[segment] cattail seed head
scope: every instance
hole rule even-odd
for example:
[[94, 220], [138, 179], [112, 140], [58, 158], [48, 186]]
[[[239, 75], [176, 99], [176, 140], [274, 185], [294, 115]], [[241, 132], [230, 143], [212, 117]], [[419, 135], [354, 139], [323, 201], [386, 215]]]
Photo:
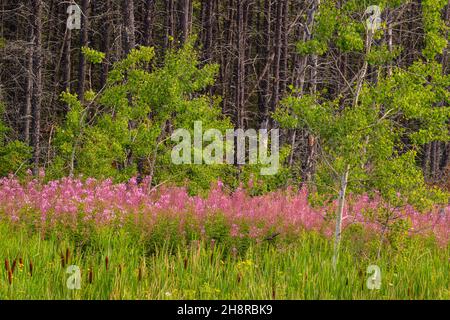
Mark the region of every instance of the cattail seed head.
[[138, 281], [140, 282], [142, 279], [142, 271], [141, 267], [139, 267], [138, 272]]
[[8, 281], [10, 285], [12, 284], [13, 276], [13, 274], [11, 270], [8, 270]]
[[188, 260], [186, 256], [184, 259], [184, 268], [186, 271], [188, 264]]
[[109, 259], [107, 255], [105, 259], [105, 263], [106, 271], [110, 270], [109, 269]]
[[30, 276], [32, 277], [33, 275], [33, 265], [32, 260], [30, 260], [29, 265]]
[[88, 280], [91, 285], [93, 281], [93, 272], [92, 265], [89, 269], [88, 276]]
[[69, 263], [70, 255], [70, 251], [68, 247], [66, 250], [65, 260], [65, 264], [68, 264]]
[[61, 251], [60, 256], [61, 264], [62, 268], [65, 268], [65, 258], [63, 253]]
[[8, 273], [10, 270], [9, 260], [7, 259], [5, 259], [5, 269]]
[[16, 259], [14, 259], [12, 264], [11, 271], [13, 273], [14, 273], [17, 262]]

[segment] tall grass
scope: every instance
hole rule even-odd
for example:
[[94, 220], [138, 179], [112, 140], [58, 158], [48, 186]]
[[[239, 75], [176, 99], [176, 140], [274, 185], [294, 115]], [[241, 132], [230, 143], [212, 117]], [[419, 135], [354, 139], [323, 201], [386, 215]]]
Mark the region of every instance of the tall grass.
[[[272, 241], [252, 242], [247, 246], [230, 250], [225, 243], [204, 240], [180, 241], [173, 246], [163, 240], [151, 250], [148, 246], [155, 245], [130, 230], [104, 228], [84, 239], [65, 233], [55, 232], [41, 233], [7, 223], [0, 223], [0, 257], [9, 263], [9, 269], [13, 260], [17, 264], [10, 281], [7, 276], [12, 272], [1, 266], [0, 271], [0, 299], [450, 299], [450, 246], [440, 247], [432, 238], [426, 239], [417, 237], [409, 238], [398, 248], [384, 247], [381, 256], [377, 258], [376, 250], [378, 243], [375, 239], [367, 240], [354, 236], [349, 229], [344, 240], [339, 263], [335, 271], [331, 266], [332, 248], [330, 240], [316, 232], [305, 232], [291, 242], [276, 238]], [[382, 273], [382, 285], [380, 290], [369, 290], [365, 284], [370, 275], [366, 273], [368, 265], [378, 265]], [[66, 282], [70, 275], [66, 273], [68, 265], [77, 265], [81, 270], [81, 290], [67, 289]]]

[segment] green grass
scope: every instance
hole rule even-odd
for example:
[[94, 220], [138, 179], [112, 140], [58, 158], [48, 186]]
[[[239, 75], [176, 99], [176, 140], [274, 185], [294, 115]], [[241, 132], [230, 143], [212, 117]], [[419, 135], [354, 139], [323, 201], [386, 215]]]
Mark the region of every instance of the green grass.
[[[69, 233], [53, 233], [44, 237], [37, 233], [24, 228], [0, 224], [0, 258], [9, 260], [10, 266], [15, 258], [16, 264], [11, 285], [3, 262], [0, 266], [0, 299], [450, 299], [450, 247], [443, 248], [438, 246], [431, 240], [416, 238], [405, 241], [401, 247], [394, 249], [388, 246], [384, 248], [380, 259], [375, 258], [377, 241], [356, 240], [350, 236], [344, 239], [338, 267], [334, 271], [331, 265], [332, 255], [332, 241], [313, 233], [304, 233], [294, 240], [286, 241], [254, 243], [234, 255], [224, 244], [217, 243], [213, 246], [209, 241], [180, 242], [170, 249], [161, 239], [161, 245], [151, 250], [148, 242], [131, 232], [104, 229], [85, 237], [75, 236]], [[378, 264], [382, 273], [382, 285], [380, 290], [369, 290], [365, 284], [369, 276], [366, 271], [370, 264]], [[81, 268], [81, 290], [69, 290], [65, 284], [69, 276], [66, 272], [67, 265], [76, 265]], [[67, 248], [70, 252], [69, 262], [63, 268], [61, 254], [65, 255]], [[92, 268], [92, 283], [89, 283], [89, 268]], [[33, 265], [33, 275], [29, 270], [30, 259]], [[109, 260], [107, 271], [105, 260], [107, 256]], [[22, 257], [23, 266], [18, 263]]]

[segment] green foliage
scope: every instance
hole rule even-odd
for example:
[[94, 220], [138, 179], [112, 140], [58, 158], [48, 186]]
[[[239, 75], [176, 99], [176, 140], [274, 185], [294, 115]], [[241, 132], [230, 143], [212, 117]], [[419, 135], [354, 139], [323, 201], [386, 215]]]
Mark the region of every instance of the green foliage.
[[364, 41], [361, 35], [364, 34], [364, 26], [360, 23], [352, 21], [349, 21], [349, 19], [341, 19], [341, 20], [337, 28], [337, 38], [336, 43], [339, 49], [344, 52], [362, 52], [364, 48]]
[[66, 116], [66, 120], [62, 126], [57, 128], [54, 141], [57, 151], [57, 155], [47, 172], [47, 177], [54, 178], [69, 173], [74, 165], [75, 157], [78, 153], [83, 143], [83, 138], [82, 134], [85, 124], [86, 110], [81, 104], [76, 95], [69, 92], [61, 92], [61, 100], [68, 105], [69, 109]]
[[282, 164], [287, 162], [288, 157], [290, 156], [291, 150], [290, 146], [281, 146], [279, 152], [279, 160], [280, 166], [277, 173], [272, 175], [262, 175], [261, 170], [263, 166], [260, 164], [251, 164], [243, 166], [240, 175], [240, 180], [246, 183], [245, 187], [248, 189], [248, 193], [252, 195], [260, 195], [275, 190], [286, 187], [292, 182], [293, 178], [291, 170], [286, 166], [282, 166]]
[[339, 21], [339, 13], [336, 8], [334, 0], [324, 0], [320, 6], [320, 10], [315, 15], [313, 39], [302, 42], [297, 42], [297, 49], [299, 54], [303, 55], [312, 54], [316, 54], [320, 55], [325, 54], [328, 50], [328, 43], [331, 39], [338, 25]]
[[402, 219], [398, 219], [400, 220], [395, 221], [391, 224], [387, 234], [387, 238], [392, 249], [397, 251], [404, 250], [404, 248], [408, 239], [408, 231], [411, 227], [410, 221]]
[[428, 63], [416, 62], [407, 70], [397, 70], [392, 77], [379, 82], [376, 88], [366, 91], [368, 100], [372, 103], [385, 106], [385, 110], [389, 110], [396, 115], [399, 120], [412, 125], [401, 131], [399, 127], [399, 133], [406, 135], [410, 138], [415, 145], [422, 145], [431, 141], [444, 141], [448, 139], [447, 120], [450, 114], [450, 107], [435, 107], [441, 104], [446, 105], [450, 98], [450, 94], [447, 89], [450, 84], [450, 79], [448, 75], [441, 75], [442, 66], [438, 63], [432, 61]]
[[[297, 50], [300, 55], [306, 55], [311, 54], [324, 55], [328, 50], [329, 46], [333, 43], [343, 52], [362, 52], [364, 48], [365, 34], [365, 22], [367, 17], [361, 18], [367, 7], [373, 4], [366, 1], [348, 1], [339, 8], [337, 1], [333, 0], [327, 0], [320, 3], [319, 9], [316, 13], [314, 23], [312, 27], [312, 40], [300, 41], [297, 44]], [[377, 31], [375, 38], [379, 37], [381, 33]]]
[[366, 59], [370, 65], [378, 66], [382, 66], [387, 64], [398, 57], [402, 51], [402, 48], [398, 46], [394, 47], [392, 51], [390, 51], [388, 47], [386, 45], [382, 45], [378, 47], [372, 47], [372, 50], [367, 54]]
[[142, 159], [145, 174], [153, 174], [153, 182], [157, 184], [166, 181], [181, 183], [189, 180], [193, 192], [209, 188], [210, 182], [223, 176], [232, 176], [233, 167], [226, 165], [173, 165], [171, 159], [171, 151], [174, 144], [170, 139], [170, 133], [179, 128], [184, 128], [190, 131], [193, 137], [193, 125], [195, 121], [203, 121], [203, 130], [215, 128], [223, 132], [232, 126], [230, 120], [222, 116], [218, 97], [202, 94], [205, 88], [213, 83], [218, 70], [218, 65], [206, 65], [200, 69], [197, 54], [189, 42], [181, 50], [168, 52], [162, 67], [149, 68], [154, 56], [154, 49], [149, 47], [134, 48], [125, 59], [116, 63], [109, 75], [107, 88], [95, 99], [95, 93], [89, 103], [102, 111], [89, 120], [86, 107], [81, 105], [76, 96], [69, 93], [62, 93], [62, 99], [70, 108], [64, 125], [58, 129], [55, 141], [58, 151], [58, 155], [53, 168], [56, 175], [75, 174], [82, 174], [95, 177], [113, 177], [117, 180], [125, 180], [137, 174], [137, 160]]
[[[448, 90], [450, 78], [442, 74], [442, 66], [433, 60], [447, 45], [445, 24], [442, 20], [442, 10], [448, 1], [440, 0], [426, 0], [422, 4], [427, 44], [422, 52], [429, 62], [417, 61], [406, 70], [396, 69], [392, 77], [382, 78], [373, 86], [364, 85], [357, 106], [341, 107], [341, 100], [327, 100], [320, 96], [304, 95], [300, 97], [292, 96], [285, 98], [275, 115], [275, 119], [285, 128], [305, 128], [318, 137], [322, 158], [318, 164], [315, 180], [319, 193], [324, 194], [334, 193], [339, 187], [340, 179], [347, 167], [351, 169], [349, 189], [357, 193], [379, 190], [386, 201], [393, 205], [402, 205], [409, 201], [422, 209], [435, 203], [445, 202], [445, 194], [426, 185], [421, 171], [417, 164], [417, 153], [424, 144], [434, 141], [445, 141], [449, 140], [448, 127], [450, 110], [447, 106], [450, 99]], [[327, 51], [322, 49], [333, 42], [343, 52], [359, 52], [364, 50], [365, 16], [361, 15], [372, 2], [351, 0], [339, 8], [334, 1], [327, 1], [320, 6], [321, 14], [316, 17], [312, 42], [321, 44], [312, 46], [302, 42], [298, 44], [300, 54], [322, 54]], [[391, 52], [386, 45], [373, 46], [364, 59], [371, 65], [385, 65], [400, 55], [401, 47], [396, 47]], [[409, 1], [381, 1], [376, 4], [382, 8], [394, 8]], [[382, 29], [374, 35], [375, 39], [380, 36], [386, 26], [382, 24]], [[323, 21], [322, 12], [331, 21]]]
[[9, 174], [14, 173], [18, 175], [22, 175], [29, 167], [28, 161], [31, 157], [31, 148], [24, 143], [20, 141], [16, 140], [9, 141], [7, 134], [9, 132], [9, 128], [1, 121], [1, 117], [3, 116], [3, 106], [0, 102], [0, 177], [5, 176]]
[[[377, 189], [387, 202], [395, 206], [401, 206], [408, 202], [421, 209], [436, 203], [445, 203], [446, 199], [443, 193], [426, 185], [421, 171], [416, 162], [417, 152], [423, 144], [433, 141], [447, 141], [449, 137], [447, 126], [450, 115], [450, 109], [446, 107], [434, 107], [441, 102], [448, 103], [450, 98], [447, 88], [450, 84], [450, 77], [441, 75], [441, 65], [433, 62], [426, 64], [417, 62], [407, 70], [396, 69], [392, 77], [382, 79], [373, 87], [365, 86], [361, 95], [361, 101], [359, 105], [342, 109], [337, 101], [324, 100], [322, 97], [306, 95], [301, 97], [291, 96], [283, 100], [282, 106], [275, 115], [275, 119], [285, 128], [306, 128], [318, 137], [321, 151], [315, 182], [320, 193], [329, 194], [339, 188], [340, 179], [346, 169], [350, 167], [349, 188], [353, 193], [369, 192]], [[404, 141], [408, 141], [406, 150]]]
[[0, 150], [0, 176], [5, 176], [11, 173], [18, 175], [23, 175], [30, 166], [29, 166], [28, 162], [31, 157], [31, 148], [22, 142], [17, 140], [15, 140], [8, 143], [1, 145]]
[[[306, 55], [313, 54], [322, 55], [326, 54], [330, 46], [334, 44], [341, 52], [346, 53], [351, 52], [358, 53], [363, 51], [366, 37], [366, 21], [369, 17], [364, 13], [369, 6], [375, 5], [379, 6], [381, 10], [388, 8], [395, 8], [410, 1], [408, 0], [382, 0], [375, 3], [371, 1], [354, 0], [346, 1], [342, 3], [335, 0], [320, 1], [319, 8], [316, 13], [313, 25], [308, 27], [312, 29], [312, 39], [304, 41], [302, 40], [297, 43], [297, 50], [300, 55]], [[446, 1], [434, 0], [434, 2], [440, 1], [438, 7], [431, 5], [430, 10], [424, 10], [428, 13], [430, 42], [429, 45], [430, 49], [438, 45], [437, 51], [444, 45], [440, 37], [442, 32], [442, 20], [437, 22], [438, 14], [438, 10], [442, 9], [441, 4]], [[372, 64], [380, 64], [381, 60], [386, 61], [395, 58], [399, 53], [399, 49], [394, 50], [394, 52], [388, 53], [384, 47], [383, 49], [372, 53], [370, 59]], [[382, 22], [380, 29], [375, 32], [372, 39], [381, 39], [387, 24]]]
[[88, 47], [82, 47], [81, 49], [83, 54], [88, 62], [95, 64], [101, 64], [105, 57], [105, 53], [92, 49]]
[[447, 4], [447, 0], [423, 0], [422, 3], [424, 30], [426, 35], [425, 38], [426, 45], [422, 53], [429, 60], [433, 60], [438, 54], [442, 54], [444, 49], [448, 46], [448, 41], [446, 38], [445, 32], [448, 28], [446, 27], [445, 23], [442, 18], [442, 11]]
[[87, 90], [84, 94], [84, 99], [89, 102], [91, 102], [95, 100], [96, 95], [95, 91], [94, 91], [90, 89], [91, 90]]

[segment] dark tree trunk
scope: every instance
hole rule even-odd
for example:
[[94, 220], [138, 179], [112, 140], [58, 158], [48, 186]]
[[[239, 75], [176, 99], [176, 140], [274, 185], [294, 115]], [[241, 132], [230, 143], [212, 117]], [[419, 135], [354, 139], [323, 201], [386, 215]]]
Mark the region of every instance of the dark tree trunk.
[[274, 60], [273, 77], [273, 95], [271, 107], [271, 111], [274, 112], [279, 101], [280, 85], [280, 68], [282, 49], [282, 40], [283, 34], [282, 36], [283, 26], [283, 1], [279, 0], [281, 1], [277, 1], [276, 18], [275, 31], [274, 48], [275, 56]]
[[25, 143], [30, 144], [30, 129], [32, 104], [33, 88], [33, 63], [34, 49], [33, 47], [34, 43], [33, 28], [31, 28], [29, 45], [27, 49], [28, 50], [27, 57], [27, 74], [26, 95], [23, 116], [23, 136], [22, 138]]
[[[444, 151], [445, 151], [444, 158], [442, 162], [442, 166], [444, 170], [449, 170], [450, 168], [450, 143], [447, 142], [443, 147]], [[442, 66], [443, 74], [448, 74], [448, 70], [449, 52], [449, 46], [446, 47], [443, 53], [442, 62]], [[445, 20], [448, 28], [449, 26], [450, 28], [450, 0], [449, 0], [447, 6], [445, 14]], [[449, 33], [447, 30], [447, 37]]]
[[70, 91], [71, 87], [71, 47], [72, 35], [72, 31], [71, 29], [66, 27], [65, 30], [64, 48], [63, 53], [64, 51], [64, 60], [63, 58], [64, 63], [63, 70], [63, 90], [67, 90]]
[[282, 37], [283, 41], [282, 45], [281, 64], [281, 71], [280, 76], [281, 80], [280, 87], [280, 94], [283, 94], [285, 91], [289, 80], [288, 77], [288, 71], [289, 49], [289, 0], [284, 0], [283, 15], [283, 32]]
[[175, 27], [174, 0], [166, 0], [165, 3], [166, 19], [165, 23], [166, 33], [164, 47], [165, 51], [166, 50], [171, 47], [172, 43], [175, 38]]
[[182, 7], [181, 24], [181, 42], [184, 43], [188, 39], [190, 30], [190, 25], [191, 5], [192, 5], [191, 0], [183, 0], [179, 3]]
[[246, 44], [245, 33], [245, 10], [246, 0], [238, 0], [237, 15], [236, 14], [237, 32], [237, 39], [236, 37], [237, 45], [237, 62], [236, 85], [236, 93], [235, 97], [236, 118], [238, 128], [244, 128], [244, 114], [245, 76], [245, 55], [246, 51], [245, 48]]
[[84, 55], [82, 52], [81, 48], [89, 46], [88, 39], [89, 17], [89, 0], [83, 0], [81, 8], [82, 12], [81, 19], [80, 44], [79, 62], [78, 85], [78, 96], [80, 101], [84, 101], [84, 97], [86, 77], [86, 60]]
[[123, 23], [124, 31], [123, 35], [124, 39], [124, 45], [125, 53], [128, 54], [136, 46], [135, 33], [135, 27], [134, 4], [134, 0], [123, 0]]
[[39, 169], [40, 151], [40, 136], [41, 114], [42, 90], [42, 28], [43, 4], [42, 0], [34, 0], [32, 1], [34, 17], [34, 43], [33, 66], [33, 72], [34, 80], [33, 89], [32, 106], [33, 128], [32, 140], [33, 154], [32, 160], [33, 166], [33, 174], [37, 176]]
[[146, 10], [144, 25], [144, 40], [143, 42], [145, 46], [151, 46], [153, 43], [153, 24], [155, 5], [155, 0], [146, 0], [146, 6], [145, 10]]
[[103, 61], [102, 66], [100, 77], [100, 87], [102, 88], [106, 85], [107, 77], [109, 70], [109, 61], [111, 57], [111, 52], [110, 48], [111, 44], [111, 18], [108, 10], [111, 6], [111, 0], [106, 0], [104, 7], [103, 5], [104, 13], [104, 17], [102, 20], [102, 32], [101, 49], [105, 54], [105, 61]]
[[208, 0], [202, 2], [202, 35], [203, 49], [205, 60], [208, 60], [212, 58], [212, 53], [214, 34], [214, 25], [216, 17], [216, 11], [215, 13], [217, 3], [216, 0]]
[[429, 168], [431, 156], [431, 149], [432, 151], [431, 144], [429, 143], [424, 146], [424, 152], [422, 160], [422, 169], [426, 180], [428, 180], [430, 176], [430, 172]]
[[271, 27], [272, 11], [272, 7], [271, 0], [264, 0], [264, 26], [263, 47], [262, 54], [264, 58], [264, 69], [261, 81], [260, 87], [259, 102], [260, 124], [261, 128], [267, 128], [268, 124], [269, 111], [269, 107], [271, 98], [270, 90], [271, 76], [271, 72], [268, 71], [272, 62], [272, 39], [271, 34], [272, 32]]
[[235, 40], [235, 15], [237, 14], [234, 9], [235, 3], [236, 0], [227, 0], [226, 10], [227, 14], [223, 24], [224, 35], [224, 39], [223, 46], [221, 52], [221, 62], [222, 96], [224, 97], [224, 101], [222, 105], [222, 110], [225, 115], [230, 115], [231, 111], [230, 110], [233, 104], [233, 91], [231, 87], [233, 86], [233, 70], [235, 50], [233, 50], [235, 43], [234, 38]]
[[432, 180], [433, 181], [437, 181], [439, 175], [440, 167], [440, 159], [441, 161], [440, 152], [440, 143], [439, 141], [435, 141], [431, 143], [431, 153], [430, 176]]

